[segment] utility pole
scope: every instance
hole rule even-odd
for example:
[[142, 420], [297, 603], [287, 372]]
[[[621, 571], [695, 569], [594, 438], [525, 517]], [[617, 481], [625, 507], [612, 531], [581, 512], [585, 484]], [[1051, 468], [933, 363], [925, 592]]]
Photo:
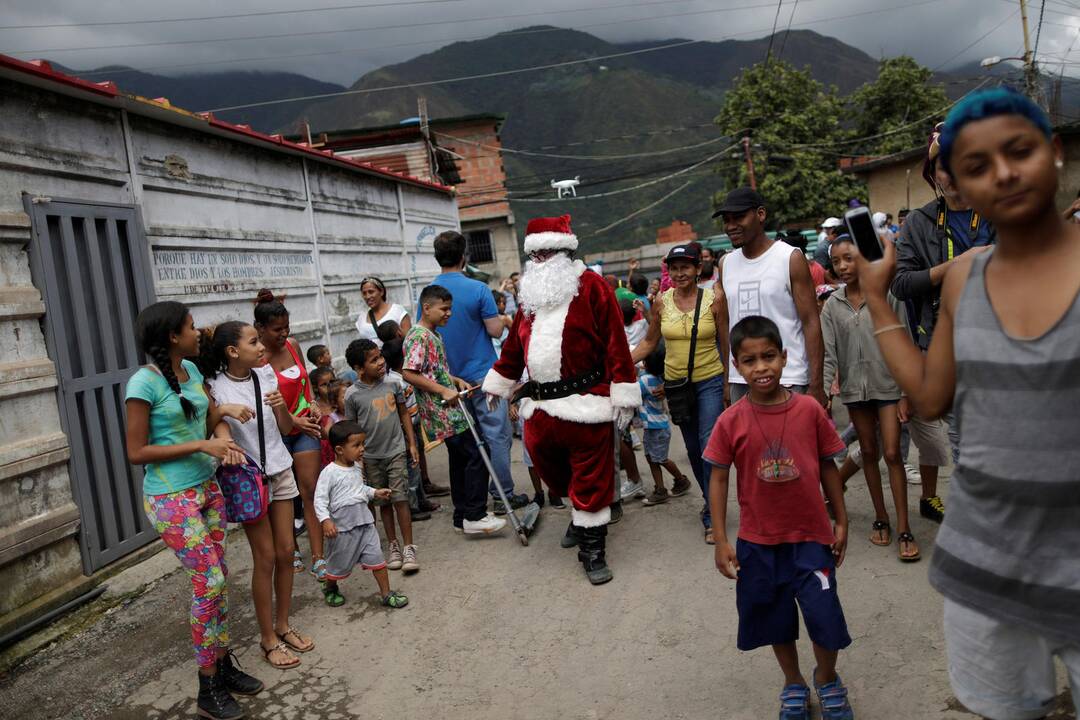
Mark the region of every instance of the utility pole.
[[1043, 102], [1038, 73], [1030, 43], [1028, 26], [1027, 5], [1026, 0], [1019, 0], [1025, 52], [1023, 57], [1025, 81], [1025, 94], [1041, 107], [1046, 107]]
[[757, 187], [751, 151], [751, 137], [747, 135], [742, 138], [742, 143], [744, 150], [745, 157], [750, 185], [752, 189], [756, 191]]

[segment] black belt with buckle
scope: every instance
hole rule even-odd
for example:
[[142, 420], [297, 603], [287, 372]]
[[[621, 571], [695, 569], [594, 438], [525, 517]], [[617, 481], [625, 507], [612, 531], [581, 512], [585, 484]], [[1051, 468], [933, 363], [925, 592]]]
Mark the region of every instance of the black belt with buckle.
[[529, 398], [540, 401], [567, 397], [588, 390], [600, 382], [603, 377], [603, 371], [595, 370], [576, 377], [547, 383], [539, 383], [531, 380], [523, 385], [513, 396], [511, 402], [517, 402], [523, 398]]

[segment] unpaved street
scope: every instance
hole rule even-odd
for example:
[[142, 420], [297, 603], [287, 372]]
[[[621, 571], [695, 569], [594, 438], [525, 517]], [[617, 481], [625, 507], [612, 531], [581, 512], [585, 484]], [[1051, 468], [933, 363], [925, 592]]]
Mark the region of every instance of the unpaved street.
[[[587, 584], [573, 551], [557, 546], [569, 514], [545, 508], [538, 532], [527, 549], [509, 535], [469, 540], [452, 533], [447, 510], [416, 526], [423, 571], [409, 578], [391, 572], [392, 585], [406, 592], [412, 602], [404, 611], [378, 607], [373, 578], [359, 571], [341, 586], [348, 603], [340, 609], [327, 609], [310, 575], [298, 576], [293, 621], [318, 642], [298, 670], [273, 671], [261, 658], [248, 590], [250, 557], [242, 535], [232, 535], [229, 548], [232, 637], [243, 667], [268, 683], [261, 696], [240, 701], [256, 718], [520, 718], [653, 720], [663, 718], [755, 720], [775, 716], [781, 679], [770, 651], [737, 652], [734, 586], [715, 571], [697, 519], [701, 499], [688, 495], [656, 508], [628, 502], [625, 520], [612, 528], [608, 554], [616, 580], [596, 589]], [[196, 681], [185, 617], [190, 588], [183, 574], [173, 571], [149, 590], [78, 633], [45, 650], [0, 682], [4, 718], [193, 718]], [[922, 563], [901, 565], [894, 548], [874, 548], [866, 539], [873, 516], [861, 474], [850, 483], [851, 542], [847, 561], [839, 573], [840, 591], [854, 643], [841, 657], [840, 668], [858, 718], [967, 720], [974, 717], [957, 709], [947, 682], [941, 627], [941, 599], [927, 585], [926, 572], [935, 526], [916, 516], [912, 526], [925, 554]], [[177, 566], [171, 555], [161, 554], [127, 574]], [[445, 478], [445, 454], [435, 451], [432, 477]], [[671, 450], [682, 468], [688, 468], [677, 432]], [[519, 491], [528, 486], [524, 467], [514, 462]], [[811, 671], [812, 657], [804, 637], [804, 672]]]

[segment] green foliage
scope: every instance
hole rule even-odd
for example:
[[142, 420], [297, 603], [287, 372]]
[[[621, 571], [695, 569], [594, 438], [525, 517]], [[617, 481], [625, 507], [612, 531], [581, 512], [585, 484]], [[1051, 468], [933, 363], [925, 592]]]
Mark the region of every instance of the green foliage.
[[[777, 226], [800, 221], [813, 222], [825, 216], [838, 214], [848, 198], [865, 195], [861, 183], [853, 177], [839, 173], [836, 148], [820, 147], [844, 139], [847, 133], [842, 129], [843, 103], [834, 87], [827, 88], [813, 78], [809, 69], [800, 70], [787, 63], [771, 60], [746, 69], [726, 95], [716, 122], [722, 132], [737, 137], [750, 133], [754, 147], [753, 154], [758, 189], [768, 202], [771, 225]], [[724, 174], [728, 190], [748, 183], [747, 169], [743, 166]]]
[[932, 71], [920, 65], [908, 55], [882, 60], [879, 65], [877, 78], [855, 90], [848, 100], [855, 120], [854, 130], [857, 138], [892, 133], [867, 142], [857, 147], [861, 152], [874, 155], [885, 155], [906, 150], [924, 144], [935, 123], [943, 119], [948, 101], [943, 85], [931, 82]]

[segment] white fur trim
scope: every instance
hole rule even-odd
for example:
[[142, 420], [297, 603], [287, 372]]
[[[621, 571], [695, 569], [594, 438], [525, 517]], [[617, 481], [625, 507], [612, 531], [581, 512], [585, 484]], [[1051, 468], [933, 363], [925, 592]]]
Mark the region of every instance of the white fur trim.
[[589, 512], [575, 508], [571, 508], [572, 523], [578, 527], [596, 527], [608, 524], [611, 518], [610, 505], [595, 512]]
[[536, 401], [529, 398], [523, 399], [520, 404], [521, 417], [528, 420], [536, 410], [542, 410], [552, 417], [571, 422], [586, 424], [611, 423], [613, 418], [611, 399], [605, 396], [591, 395], [573, 395], [567, 397], [541, 401]]
[[640, 387], [636, 381], [632, 383], [612, 383], [610, 386], [611, 401], [613, 406], [621, 408], [636, 408], [642, 406], [642, 399]]
[[516, 381], [506, 378], [497, 372], [492, 367], [486, 375], [482, 385], [483, 392], [505, 398], [510, 398], [514, 387], [517, 383]]
[[542, 250], [576, 250], [578, 246], [578, 240], [576, 235], [557, 232], [542, 232], [525, 235], [524, 250], [526, 254]]
[[555, 307], [537, 309], [533, 318], [529, 341], [527, 363], [530, 378], [538, 382], [553, 382], [561, 379], [561, 370], [563, 331], [572, 299]]

